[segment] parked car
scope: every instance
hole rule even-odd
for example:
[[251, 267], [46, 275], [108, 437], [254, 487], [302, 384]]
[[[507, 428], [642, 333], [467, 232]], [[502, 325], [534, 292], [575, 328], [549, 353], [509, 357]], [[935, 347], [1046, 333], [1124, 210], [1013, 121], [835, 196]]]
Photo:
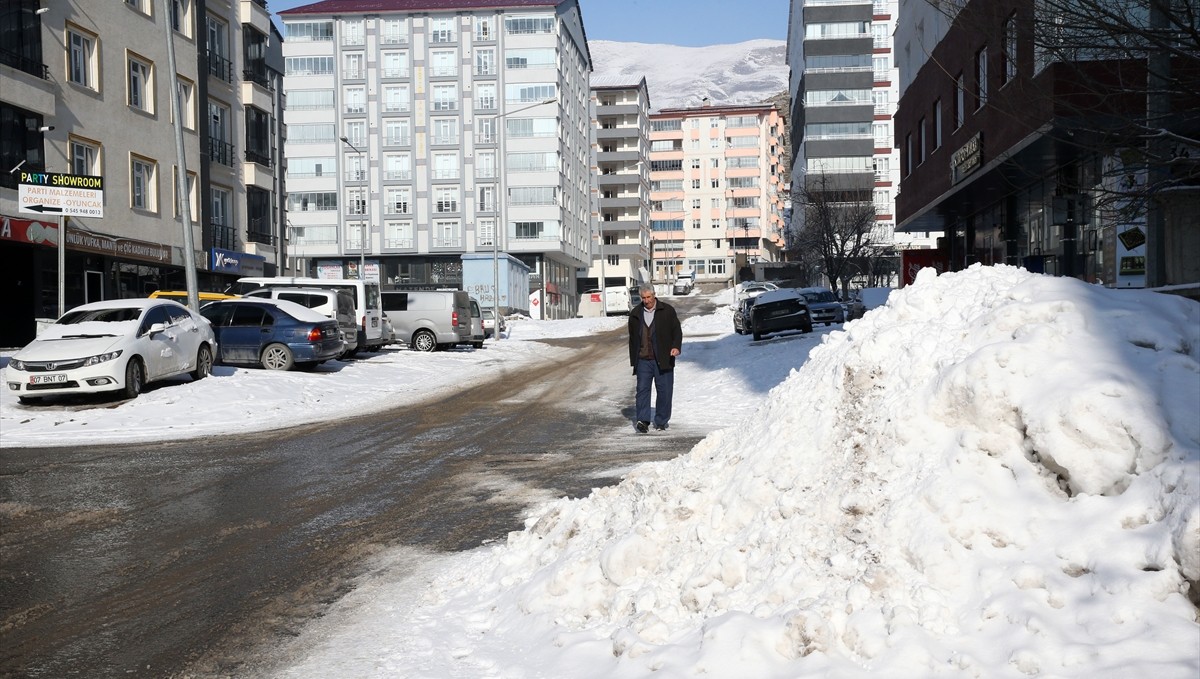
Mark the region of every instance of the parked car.
[[384, 313], [393, 324], [397, 340], [415, 350], [428, 351], [472, 344], [470, 296], [463, 290], [384, 290], [382, 296]]
[[886, 304], [889, 296], [893, 289], [882, 287], [877, 287], [873, 288], [864, 288], [859, 292], [864, 308], [864, 313], [868, 312]]
[[482, 348], [486, 337], [483, 327], [482, 309], [476, 299], [470, 297], [471, 321], [471, 345], [475, 348]]
[[[337, 322], [341, 333], [344, 345], [343, 352], [339, 358], [357, 355], [359, 330], [353, 298], [347, 290], [289, 287], [266, 287], [246, 292], [244, 297], [275, 299], [291, 301], [311, 309]], [[389, 336], [386, 326], [383, 335], [386, 341]]]
[[733, 321], [734, 329], [737, 334], [745, 334], [751, 332], [751, 310], [755, 302], [756, 297], [748, 297], [738, 302], [733, 315]]
[[85, 304], [69, 311], [54, 323], [45, 327], [35, 339], [10, 357], [6, 378], [7, 386], [25, 404], [36, 402], [47, 396], [88, 393], [119, 392], [129, 399], [137, 397], [147, 383], [189, 373], [195, 381], [209, 375], [217, 349], [216, 338], [208, 322], [188, 308], [174, 301], [147, 298], [112, 300]]
[[383, 326], [383, 334], [385, 341], [385, 345], [397, 344], [397, 340], [395, 334], [394, 327], [390, 320], [385, 316], [381, 319]]
[[380, 287], [377, 282], [358, 279], [326, 279], [307, 277], [243, 277], [226, 288], [226, 294], [241, 294], [263, 287], [299, 287], [341, 290], [349, 292], [354, 299], [356, 318], [359, 329], [357, 346], [359, 351], [376, 351], [385, 344], [383, 332]]
[[847, 321], [861, 318], [865, 312], [865, 306], [855, 293], [842, 303], [845, 313], [845, 317]]
[[749, 281], [738, 285], [735, 289], [735, 299], [739, 300], [755, 297], [765, 292], [778, 289], [777, 285], [767, 282], [759, 282]]
[[[492, 308], [483, 308], [483, 326], [485, 338], [491, 338], [496, 336], [495, 327], [495, 310]], [[499, 331], [502, 336], [506, 331], [506, 321], [502, 314], [499, 319]]]
[[806, 287], [798, 290], [806, 299], [813, 322], [828, 325], [845, 322], [845, 311], [841, 304], [836, 298], [832, 291], [823, 287]]
[[336, 322], [305, 306], [281, 299], [242, 298], [234, 300], [215, 301], [206, 305], [200, 312], [211, 323], [219, 344], [218, 363], [239, 365], [258, 365], [271, 370], [309, 369], [341, 355], [344, 346], [340, 328]]
[[[182, 291], [169, 290], [158, 290], [150, 293], [149, 297], [156, 299], [168, 299], [176, 301], [186, 306], [188, 302], [188, 293], [186, 290]], [[221, 293], [201, 291], [197, 293], [199, 305], [202, 305], [210, 301], [235, 298], [237, 295], [230, 295]]]
[[813, 324], [805, 298], [796, 289], [780, 289], [765, 292], [757, 297], [751, 309], [751, 316], [753, 339], [757, 341], [768, 335], [788, 330], [799, 330], [805, 333], [812, 333]]

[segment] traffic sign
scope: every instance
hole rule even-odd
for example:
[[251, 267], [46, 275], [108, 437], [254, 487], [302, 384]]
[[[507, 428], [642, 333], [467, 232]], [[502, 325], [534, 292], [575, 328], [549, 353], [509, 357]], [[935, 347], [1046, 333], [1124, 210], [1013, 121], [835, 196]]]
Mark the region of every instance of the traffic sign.
[[18, 182], [19, 212], [31, 212], [47, 216], [103, 217], [103, 177], [96, 176], [20, 171]]

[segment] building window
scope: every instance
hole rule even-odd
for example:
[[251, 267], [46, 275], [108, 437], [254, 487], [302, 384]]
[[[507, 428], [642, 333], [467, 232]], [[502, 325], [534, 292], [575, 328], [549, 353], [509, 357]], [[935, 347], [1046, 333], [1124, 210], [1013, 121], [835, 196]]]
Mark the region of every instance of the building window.
[[496, 51], [493, 49], [477, 49], [475, 57], [475, 75], [496, 75]]
[[386, 191], [386, 202], [384, 208], [386, 214], [411, 214], [411, 190], [407, 187], [391, 188]]
[[530, 34], [543, 33], [548, 34], [554, 32], [556, 19], [551, 16], [514, 16], [516, 17], [505, 17], [505, 31], [510, 34]]
[[293, 192], [289, 191], [287, 197], [287, 210], [292, 211], [336, 211], [338, 199], [336, 192]]
[[384, 52], [382, 56], [382, 77], [387, 78], [407, 78], [409, 74], [408, 52]]
[[941, 99], [939, 98], [934, 102], [932, 110], [933, 133], [934, 133], [933, 139], [934, 143], [933, 147], [934, 151], [942, 146], [942, 112]]
[[496, 39], [495, 32], [495, 23], [493, 17], [475, 17], [474, 22], [475, 31], [474, 36], [476, 41], [493, 41]]
[[533, 186], [531, 187], [513, 187], [509, 189], [508, 193], [510, 205], [557, 205], [556, 199], [557, 187], [549, 186], [538, 187]]
[[956, 79], [955, 90], [955, 105], [954, 128], [958, 129], [965, 123], [965, 77], [961, 72]]
[[457, 39], [457, 35], [454, 18], [434, 18], [430, 20], [430, 41], [433, 43], [454, 43]]
[[143, 14], [149, 15], [150, 13], [148, 4], [150, 0], [125, 0], [125, 4], [129, 7]]
[[919, 122], [918, 127], [918, 140], [917, 138], [918, 156], [917, 163], [918, 165], [924, 162], [926, 150], [926, 121], [924, 117], [922, 117]]
[[517, 239], [540, 239], [544, 232], [544, 222], [514, 222], [514, 237]]
[[72, 138], [70, 142], [71, 164], [71, 170], [73, 174], [98, 176], [102, 175], [99, 164], [100, 152], [100, 147], [99, 143]]
[[434, 213], [455, 213], [459, 211], [459, 187], [436, 187], [434, 191]]
[[906, 176], [911, 175], [914, 165], [914, 154], [912, 133], [908, 133], [905, 137], [905, 156], [904, 160]]
[[557, 86], [553, 83], [519, 83], [506, 85], [506, 102], [511, 104], [538, 103], [557, 97]]
[[[383, 107], [384, 112], [391, 113], [402, 112], [406, 112], [410, 110], [410, 99], [409, 88], [406, 86], [388, 86], [384, 88]], [[289, 97], [289, 107], [291, 102]]]
[[132, 157], [130, 166], [131, 178], [130, 188], [131, 194], [130, 199], [132, 208], [152, 212], [156, 211], [156, 200], [157, 196], [156, 181], [156, 163], [151, 159], [139, 157]]
[[212, 227], [219, 227], [214, 229], [214, 246], [233, 250], [236, 245], [234, 235], [230, 227], [232, 223], [232, 194], [230, 190], [210, 185], [210, 201], [209, 222]]
[[453, 118], [436, 118], [432, 120], [431, 129], [432, 137], [431, 143], [437, 145], [457, 145], [459, 142], [459, 136], [460, 126], [457, 119]]
[[1002, 85], [1015, 79], [1017, 70], [1016, 61], [1017, 50], [1016, 17], [1014, 12], [1004, 23], [1003, 29], [1002, 74]]
[[191, 10], [192, 4], [191, 0], [172, 0], [171, 7], [171, 16], [170, 16], [172, 28], [176, 31], [187, 37], [192, 37], [192, 32], [191, 27], [192, 23], [191, 18]]
[[290, 22], [285, 25], [288, 42], [333, 41], [333, 21], [307, 21], [305, 22]]
[[987, 50], [984, 48], [978, 51], [975, 56], [976, 76], [975, 90], [976, 108], [981, 108], [986, 104], [988, 95], [987, 66]]
[[459, 101], [457, 84], [439, 84], [432, 87], [432, 111], [452, 111], [457, 110]]
[[433, 178], [438, 180], [457, 179], [460, 177], [459, 159], [457, 152], [439, 152], [433, 154], [433, 159], [432, 168]]
[[398, 180], [403, 181], [412, 179], [411, 164], [411, 157], [407, 154], [389, 154], [384, 156], [384, 180]]
[[344, 88], [343, 97], [343, 112], [349, 114], [359, 114], [366, 113], [366, 95], [365, 88], [360, 86]]
[[[495, 83], [480, 83], [475, 85], [475, 111], [491, 111], [497, 109], [496, 95], [497, 97], [497, 88]], [[494, 119], [492, 127], [494, 130]]]
[[481, 185], [477, 187], [477, 197], [476, 210], [483, 212], [494, 212], [496, 209], [496, 187], [492, 185]]
[[452, 50], [438, 50], [432, 52], [430, 56], [430, 75], [436, 77], [450, 77], [457, 76], [458, 68], [457, 52]]
[[[384, 129], [384, 143], [388, 146], [407, 146], [411, 144], [410, 123], [406, 118], [399, 120], [389, 120], [385, 122]], [[291, 128], [289, 125], [289, 135]]]
[[311, 57], [290, 57], [285, 60], [285, 75], [293, 76], [332, 75], [334, 71], [334, 57], [309, 56]]
[[407, 44], [409, 35], [408, 26], [406, 19], [388, 19], [383, 22], [383, 31], [381, 43], [385, 44]]
[[71, 26], [67, 28], [68, 44], [68, 78], [70, 82], [92, 89], [97, 90], [96, 45], [96, 36]]
[[180, 77], [177, 82], [178, 92], [178, 100], [182, 123], [185, 129], [192, 130], [196, 130], [196, 104], [194, 95], [195, 88], [192, 82]]
[[131, 55], [128, 59], [128, 84], [127, 101], [128, 105], [148, 113], [154, 113], [153, 100], [153, 63]]

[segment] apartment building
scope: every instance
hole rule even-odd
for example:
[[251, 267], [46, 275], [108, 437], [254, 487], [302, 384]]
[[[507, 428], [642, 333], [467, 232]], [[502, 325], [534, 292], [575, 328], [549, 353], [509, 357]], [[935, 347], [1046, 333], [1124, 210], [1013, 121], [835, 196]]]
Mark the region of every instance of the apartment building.
[[[6, 293], [0, 301], [0, 346], [14, 346], [33, 338], [37, 319], [59, 316], [58, 242], [63, 242], [63, 307], [110, 298], [144, 296], [157, 289], [186, 287], [186, 267], [194, 261], [201, 289], [216, 287], [240, 274], [266, 272], [278, 261], [277, 238], [283, 188], [275, 171], [281, 164], [275, 150], [279, 101], [271, 83], [273, 61], [278, 82], [279, 41], [262, 0], [172, 0], [169, 11], [153, 0], [110, 2], [7, 0], [0, 7], [0, 106], [0, 272]], [[22, 172], [89, 176], [103, 198], [95, 214], [58, 216], [43, 206], [21, 201]], [[178, 92], [184, 163], [179, 163], [171, 92]], [[185, 223], [191, 223], [192, 257], [185, 252]], [[175, 72], [169, 67], [168, 34], [174, 47]], [[182, 177], [187, 184], [182, 201], [178, 187]], [[240, 226], [249, 221], [254, 225], [249, 235]], [[246, 139], [245, 157], [237, 146]]]
[[[514, 299], [501, 287], [499, 305], [503, 310], [528, 310], [546, 318], [574, 317], [578, 302], [576, 279], [591, 260], [589, 76], [591, 64], [577, 0], [329, 0], [280, 12], [285, 26], [285, 86], [287, 97], [288, 218], [296, 268], [320, 275], [348, 275], [362, 263], [363, 274], [386, 285], [463, 287], [487, 307], [496, 302], [491, 272], [512, 257], [530, 268], [530, 299]], [[487, 267], [487, 275], [463, 268]]]
[[[892, 120], [898, 100], [898, 77], [892, 40], [898, 6], [891, 0], [791, 0], [787, 60], [792, 69], [790, 88], [792, 103], [792, 202], [803, 203], [805, 191], [832, 190], [861, 202], [871, 201], [876, 211], [872, 239], [882, 248], [910, 248], [933, 247], [938, 233], [896, 233], [895, 201], [899, 180], [899, 165]], [[794, 210], [795, 228], [803, 228], [804, 209]]]
[[652, 272], [654, 282], [671, 282], [680, 270], [695, 270], [699, 282], [731, 281], [741, 266], [758, 261], [778, 261], [783, 244], [783, 121], [775, 105], [713, 105], [706, 101], [700, 108], [664, 109], [650, 115], [650, 199], [652, 242]]
[[650, 234], [649, 185], [649, 116], [650, 100], [645, 77], [633, 83], [621, 78], [602, 80], [593, 78], [591, 83], [595, 142], [593, 175], [595, 186], [593, 202], [598, 246], [584, 280], [579, 283], [580, 290], [599, 288], [602, 278], [606, 287], [631, 287], [649, 282]]

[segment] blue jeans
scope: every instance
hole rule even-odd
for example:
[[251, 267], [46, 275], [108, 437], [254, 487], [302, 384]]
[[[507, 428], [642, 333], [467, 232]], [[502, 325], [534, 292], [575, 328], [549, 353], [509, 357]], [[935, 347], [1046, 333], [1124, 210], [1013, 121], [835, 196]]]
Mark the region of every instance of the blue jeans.
[[673, 371], [662, 372], [655, 360], [639, 359], [636, 370], [636, 421], [651, 422], [651, 390], [652, 384], [657, 396], [655, 404], [653, 421], [656, 425], [665, 426], [671, 419], [673, 386]]

